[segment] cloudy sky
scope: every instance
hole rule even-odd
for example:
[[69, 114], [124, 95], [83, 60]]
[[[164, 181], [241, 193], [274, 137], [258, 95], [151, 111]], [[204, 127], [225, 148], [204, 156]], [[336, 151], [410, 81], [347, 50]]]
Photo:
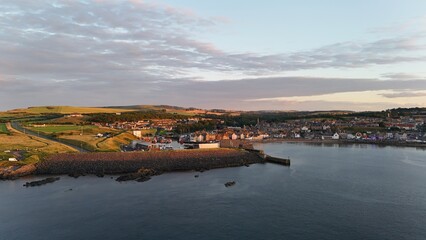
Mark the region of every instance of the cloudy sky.
[[153, 1], [131, 0], [36, 0], [1, 0], [0, 5], [0, 110], [39, 105], [69, 105], [92, 106], [148, 104], [169, 104], [189, 107], [261, 110], [382, 110], [388, 108], [426, 106], [426, 1], [416, 0], [333, 0], [276, 1], [176, 0]]

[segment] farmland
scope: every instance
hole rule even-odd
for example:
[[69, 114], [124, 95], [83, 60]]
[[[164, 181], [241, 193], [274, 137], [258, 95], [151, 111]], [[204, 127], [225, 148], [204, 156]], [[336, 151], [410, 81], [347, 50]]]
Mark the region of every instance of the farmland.
[[30, 127], [30, 129], [36, 132], [41, 131], [39, 132], [48, 133], [57, 133], [71, 131], [84, 131], [90, 130], [98, 127], [90, 125], [81, 126], [75, 125], [47, 125], [44, 127]]
[[80, 135], [62, 135], [58, 138], [62, 141], [66, 141], [75, 145], [80, 145], [84, 148], [90, 151], [120, 151], [120, 145], [125, 144], [129, 144], [130, 141], [137, 138], [131, 134], [127, 132], [121, 132], [113, 131], [111, 137], [107, 138], [102, 138], [104, 137], [99, 138], [92, 134]]
[[0, 134], [0, 166], [11, 164], [7, 161], [1, 161], [7, 159], [10, 157], [14, 157], [13, 154], [8, 152], [12, 150], [24, 152], [24, 160], [15, 164], [22, 164], [33, 163], [38, 161], [45, 156], [56, 153], [61, 153], [74, 152], [75, 150], [66, 146], [65, 145], [37, 137], [26, 135], [15, 130], [10, 127], [10, 124], [5, 124], [6, 128], [11, 134]]
[[[92, 125], [86, 125], [82, 126], [78, 125], [44, 125], [46, 126], [32, 127], [27, 128], [40, 134], [47, 135], [57, 138], [61, 142], [62, 142], [81, 147], [89, 151], [120, 151], [120, 144], [128, 144], [132, 140], [137, 139], [132, 134], [108, 128], [103, 127], [99, 127]], [[110, 137], [98, 137], [97, 134], [106, 134]]]
[[[130, 141], [136, 139], [136, 137], [129, 133], [124, 131], [120, 131], [108, 128], [103, 127], [99, 127], [92, 125], [86, 125], [82, 126], [76, 125], [47, 125], [38, 127], [33, 127], [27, 128], [33, 131], [42, 134], [51, 136], [56, 137], [59, 141], [81, 147], [89, 151], [120, 151], [120, 145], [125, 144], [129, 144]], [[108, 137], [98, 137], [97, 134], [106, 134], [111, 135]]]
[[5, 123], [0, 123], [0, 134], [9, 134], [10, 133], [8, 129], [7, 128]]

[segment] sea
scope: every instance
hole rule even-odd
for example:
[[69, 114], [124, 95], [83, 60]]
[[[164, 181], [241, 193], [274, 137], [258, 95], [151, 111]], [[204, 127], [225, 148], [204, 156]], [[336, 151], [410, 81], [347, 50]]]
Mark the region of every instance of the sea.
[[[291, 166], [287, 167], [270, 163], [231, 168], [217, 169], [202, 172], [173, 172], [154, 177], [148, 182], [118, 182], [113, 179], [118, 176], [107, 176], [103, 178], [88, 176], [75, 179], [64, 175], [56, 182], [37, 187], [22, 187], [25, 182], [45, 178], [40, 176], [10, 181], [0, 181], [0, 240], [103, 239], [174, 239], [178, 240], [227, 239], [309, 239], [366, 240], [371, 239], [426, 240], [426, 153], [424, 149], [369, 145], [308, 144], [304, 143], [266, 143], [254, 145], [258, 149], [263, 149], [267, 154], [291, 159]], [[226, 188], [224, 184], [229, 181], [236, 181], [235, 185]]]

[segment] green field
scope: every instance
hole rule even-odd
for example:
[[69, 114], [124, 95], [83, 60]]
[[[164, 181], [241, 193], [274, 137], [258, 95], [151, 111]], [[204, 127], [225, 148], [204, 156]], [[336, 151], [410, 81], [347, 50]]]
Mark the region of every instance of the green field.
[[80, 126], [76, 125], [51, 125], [53, 126], [48, 125], [45, 127], [31, 127], [30, 129], [36, 132], [51, 133], [56, 133], [70, 131], [83, 131], [90, 130], [98, 127], [91, 125]]
[[9, 132], [7, 128], [5, 123], [0, 123], [0, 134], [9, 134]]

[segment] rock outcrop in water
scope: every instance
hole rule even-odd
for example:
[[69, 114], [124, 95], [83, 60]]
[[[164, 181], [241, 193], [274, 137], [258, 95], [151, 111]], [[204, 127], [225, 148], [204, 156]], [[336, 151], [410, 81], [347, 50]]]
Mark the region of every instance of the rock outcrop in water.
[[230, 187], [236, 184], [236, 182], [234, 181], [230, 181], [228, 183], [227, 181], [224, 185], [226, 186], [224, 187]]
[[58, 177], [50, 177], [42, 180], [41, 180], [29, 182], [27, 182], [22, 186], [28, 187], [32, 187], [44, 185], [48, 183], [52, 183], [61, 179]]
[[120, 176], [115, 180], [120, 182], [125, 181], [135, 180], [139, 182], [142, 182], [150, 180], [151, 176], [161, 174], [151, 169], [140, 168], [136, 173], [132, 173]]

